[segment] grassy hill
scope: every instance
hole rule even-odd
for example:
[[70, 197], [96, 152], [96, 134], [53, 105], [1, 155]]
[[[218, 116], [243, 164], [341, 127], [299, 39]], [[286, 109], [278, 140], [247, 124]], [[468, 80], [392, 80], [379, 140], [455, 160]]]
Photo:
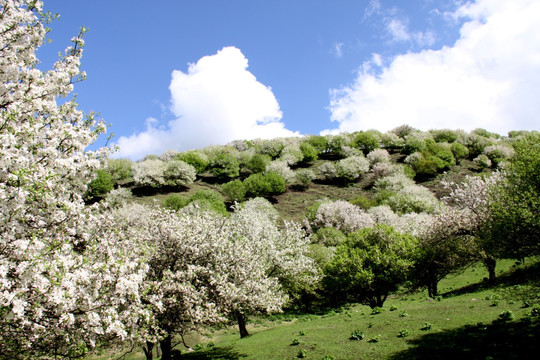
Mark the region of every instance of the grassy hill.
[[[181, 359], [293, 359], [297, 358], [316, 359], [463, 359], [536, 359], [540, 348], [540, 308], [530, 306], [540, 301], [539, 284], [540, 258], [531, 258], [517, 267], [513, 261], [504, 261], [499, 265], [499, 285], [490, 286], [482, 280], [487, 274], [480, 264], [471, 267], [460, 274], [448, 277], [441, 282], [441, 298], [429, 299], [425, 292], [403, 293], [392, 296], [378, 314], [366, 306], [352, 305], [322, 313], [310, 314], [287, 313], [263, 318], [253, 318], [248, 328], [252, 334], [248, 337], [240, 340], [237, 329], [232, 325], [219, 329], [205, 329], [200, 334], [194, 333], [186, 337], [186, 343], [196, 351], [187, 352], [184, 346], [178, 345], [175, 350], [182, 352]], [[142, 352], [135, 351], [126, 355], [125, 360], [145, 359]], [[115, 359], [119, 356], [104, 355], [89, 357], [93, 360]], [[350, 339], [355, 332], [358, 339]]]
[[[313, 313], [300, 313], [287, 311], [283, 314], [252, 318], [249, 327], [250, 337], [240, 339], [238, 331], [232, 324], [219, 329], [210, 328], [189, 334], [183, 339], [194, 351], [179, 345], [175, 348], [182, 359], [326, 359], [537, 359], [540, 346], [540, 280], [540, 258], [528, 258], [525, 263], [517, 265], [512, 259], [497, 262], [498, 282], [494, 285], [485, 281], [487, 274], [483, 264], [470, 265], [464, 272], [448, 276], [439, 283], [440, 297], [430, 299], [425, 291], [407, 293], [405, 288], [390, 297], [378, 313], [368, 307], [356, 304]], [[450, 144], [446, 142], [425, 141], [425, 149], [420, 152], [406, 151], [407, 146], [417, 146], [425, 134], [405, 137], [401, 148], [389, 148], [391, 166], [400, 168], [418, 184], [428, 189], [439, 199], [448, 194], [442, 180], [460, 183], [467, 175], [479, 175], [497, 169], [497, 162], [510, 155], [500, 155], [511, 147], [511, 139], [492, 138], [490, 134], [458, 134], [473, 155], [448, 160]], [[291, 170], [307, 169], [313, 171], [315, 178], [306, 186], [301, 186], [298, 181], [288, 183], [285, 192], [267, 197], [284, 219], [303, 221], [307, 209], [322, 199], [353, 201], [360, 196], [377, 205], [378, 188], [374, 187], [375, 179], [372, 162], [370, 169], [355, 180], [335, 181], [325, 176], [320, 169], [322, 164], [335, 163], [344, 158], [321, 153], [317, 160], [292, 165]], [[132, 190], [132, 202], [162, 204], [172, 193], [187, 198], [201, 190], [213, 190], [227, 197], [221, 186], [233, 178], [217, 178], [210, 169], [198, 173], [193, 183], [176, 186], [137, 186], [132, 179], [125, 179], [119, 184]], [[253, 173], [245, 167], [247, 161], [243, 151], [225, 146], [199, 151], [204, 155], [234, 153], [237, 158], [246, 160], [236, 179], [243, 181]], [[116, 359], [109, 349], [102, 349], [102, 354], [91, 356], [91, 360]], [[121, 358], [128, 360], [145, 359], [143, 352], [135, 350]], [[426, 171], [425, 165], [436, 163], [444, 158], [447, 165], [434, 171]], [[359, 145], [359, 138], [352, 135], [348, 139], [350, 145]], [[263, 151], [265, 143], [252, 145], [255, 153]], [[484, 153], [491, 156], [493, 165], [481, 165], [488, 158]], [[416, 154], [416, 165], [405, 159]]]

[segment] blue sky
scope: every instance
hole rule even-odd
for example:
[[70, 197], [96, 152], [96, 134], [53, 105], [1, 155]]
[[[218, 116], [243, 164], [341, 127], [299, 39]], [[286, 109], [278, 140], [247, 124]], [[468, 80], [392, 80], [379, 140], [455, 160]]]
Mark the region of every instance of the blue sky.
[[444, 128], [471, 130], [480, 127], [503, 134], [512, 129], [539, 129], [540, 43], [540, 3], [534, 0], [491, 0], [461, 1], [423, 0], [401, 1], [379, 0], [160, 0], [152, 2], [117, 0], [44, 0], [44, 9], [60, 15], [60, 19], [50, 24], [52, 41], [37, 53], [46, 68], [82, 26], [88, 27], [83, 63], [89, 79], [75, 87], [81, 109], [97, 111], [110, 125], [120, 151], [114, 156], [138, 159], [149, 153], [159, 154], [168, 149], [184, 150], [241, 139], [343, 132], [372, 129], [386, 131], [405, 123], [421, 129]]

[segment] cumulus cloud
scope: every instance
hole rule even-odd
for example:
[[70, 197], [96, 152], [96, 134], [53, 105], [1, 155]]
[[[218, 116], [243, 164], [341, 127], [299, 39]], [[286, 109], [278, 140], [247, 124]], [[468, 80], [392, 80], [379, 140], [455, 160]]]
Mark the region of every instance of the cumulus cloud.
[[226, 47], [213, 55], [202, 57], [197, 63], [189, 65], [187, 72], [174, 70], [169, 88], [171, 93], [171, 110], [176, 118], [163, 127], [159, 127], [153, 120], [147, 121], [145, 131], [126, 137], [119, 138], [117, 145], [121, 148], [117, 156], [137, 159], [147, 154], [159, 154], [168, 149], [184, 150], [226, 143], [233, 140], [242, 139], [268, 138], [294, 136], [299, 134], [286, 129], [281, 119], [282, 113], [271, 88], [260, 83], [253, 74], [248, 71], [248, 61], [239, 49], [232, 47]]
[[[332, 90], [330, 103], [331, 119], [339, 123], [339, 128], [323, 132], [352, 131], [364, 129], [377, 129], [385, 131], [405, 123], [424, 130], [435, 128], [458, 128], [469, 130], [481, 127], [505, 135], [509, 130], [530, 129], [539, 129], [540, 102], [537, 95], [540, 85], [540, 2], [533, 0], [479, 0], [462, 5], [453, 15], [457, 18], [465, 20], [460, 30], [460, 37], [453, 45], [437, 50], [426, 50], [399, 55], [383, 63], [377, 54], [361, 66], [357, 78], [352, 85]], [[401, 36], [406, 38], [407, 30], [402, 28]], [[401, 34], [397, 25], [396, 34]]]

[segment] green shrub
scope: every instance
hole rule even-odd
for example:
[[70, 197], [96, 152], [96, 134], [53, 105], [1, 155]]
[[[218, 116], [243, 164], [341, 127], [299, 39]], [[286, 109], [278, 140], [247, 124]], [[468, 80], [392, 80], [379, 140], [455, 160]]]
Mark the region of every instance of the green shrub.
[[291, 346], [296, 346], [300, 344], [300, 343], [299, 339], [295, 338], [291, 343]]
[[97, 198], [102, 198], [114, 188], [113, 182], [111, 174], [107, 171], [102, 169], [96, 171], [97, 177], [89, 183], [87, 192], [86, 197], [90, 199]]
[[206, 154], [197, 151], [190, 151], [181, 153], [175, 155], [174, 158], [175, 159], [183, 161], [188, 164], [193, 166], [198, 174], [203, 173], [207, 168], [209, 164], [209, 160]]
[[239, 175], [240, 166], [238, 161], [232, 154], [226, 153], [221, 153], [214, 157], [210, 162], [209, 166], [211, 173], [215, 176], [220, 179], [232, 179], [238, 177]]
[[261, 173], [265, 171], [267, 166], [271, 162], [271, 158], [269, 155], [263, 154], [254, 154], [248, 162], [247, 161], [246, 167], [253, 173]]
[[164, 200], [162, 206], [168, 209], [173, 210], [178, 210], [184, 207], [189, 203], [189, 199], [184, 196], [177, 194], [171, 194]]
[[120, 181], [129, 179], [132, 175], [132, 161], [128, 159], [109, 159], [107, 162], [107, 167], [106, 169], [110, 174], [112, 178], [113, 182], [117, 183]]
[[360, 150], [366, 155], [373, 150], [379, 148], [380, 144], [379, 143], [379, 137], [369, 131], [361, 131], [354, 137], [353, 145]]
[[365, 336], [364, 332], [363, 332], [359, 330], [356, 330], [352, 332], [349, 338], [351, 340], [363, 340]]
[[505, 311], [501, 313], [500, 312], [498, 319], [503, 322], [510, 321], [514, 320], [514, 315], [512, 311], [508, 310], [509, 311]]
[[261, 197], [275, 195], [280, 194], [286, 191], [285, 180], [278, 174], [274, 172], [270, 172], [266, 174], [253, 174], [244, 180], [244, 186], [246, 193], [246, 197]]
[[315, 173], [310, 169], [300, 169], [296, 171], [295, 175], [297, 180], [305, 187], [309, 186], [316, 177]]
[[189, 203], [195, 203], [199, 205], [203, 209], [208, 210], [212, 210], [218, 213], [225, 215], [227, 214], [227, 210], [225, 205], [223, 196], [215, 190], [209, 190], [200, 190], [191, 195], [189, 199]]
[[432, 328], [432, 324], [428, 322], [424, 322], [422, 325], [421, 330], [424, 331], [430, 330]]
[[407, 337], [411, 334], [410, 333], [407, 329], [403, 329], [399, 330], [399, 331], [397, 336], [403, 338]]
[[301, 349], [298, 354], [297, 357], [300, 358], [306, 358], [307, 356], [307, 351], [305, 349]]
[[451, 150], [456, 160], [460, 160], [466, 158], [469, 154], [469, 149], [461, 143], [455, 142], [451, 144]]
[[319, 152], [313, 145], [306, 141], [305, 141], [300, 144], [300, 149], [303, 155], [303, 159], [302, 162], [305, 163], [311, 163], [317, 160]]
[[352, 204], [358, 206], [363, 209], [366, 210], [377, 205], [377, 202], [365, 196], [361, 195], [359, 195], [354, 199], [349, 202]]
[[326, 227], [318, 230], [312, 237], [312, 243], [318, 243], [322, 244], [326, 246], [336, 246], [344, 241], [347, 237], [341, 231], [333, 227]]
[[438, 130], [431, 130], [429, 131], [432, 135], [434, 139], [437, 143], [448, 142], [446, 143], [451, 143], [455, 142], [458, 138], [458, 134], [456, 131], [448, 129], [442, 129]]
[[246, 190], [242, 181], [237, 179], [224, 184], [220, 187], [230, 202], [236, 201], [240, 202], [244, 200], [246, 195]]

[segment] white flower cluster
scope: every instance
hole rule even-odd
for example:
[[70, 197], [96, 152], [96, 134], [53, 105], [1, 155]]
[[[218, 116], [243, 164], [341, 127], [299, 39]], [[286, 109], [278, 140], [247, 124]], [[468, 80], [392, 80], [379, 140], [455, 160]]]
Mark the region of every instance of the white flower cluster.
[[306, 281], [306, 277], [299, 274], [312, 273], [310, 281], [314, 281], [316, 273], [313, 262], [307, 255], [309, 241], [297, 223], [286, 223], [278, 227], [278, 214], [269, 202], [263, 199], [254, 199], [245, 203], [228, 218], [204, 211], [174, 212], [155, 207], [132, 204], [119, 210], [118, 216], [126, 220], [133, 238], [139, 238], [149, 246], [148, 262], [150, 269], [145, 282], [147, 290], [143, 296], [144, 302], [152, 304], [151, 308], [154, 313], [146, 327], [146, 333], [142, 334], [142, 340], [155, 341], [164, 336], [187, 330], [198, 324], [224, 321], [227, 315], [236, 313], [271, 312], [279, 311], [287, 299], [282, 283], [284, 279], [288, 281]]
[[42, 72], [37, 67], [36, 49], [42, 44], [46, 31], [40, 21], [42, 1], [0, 0], [0, 234], [0, 338], [0, 358], [39, 358], [53, 352], [57, 355], [83, 355], [86, 348], [94, 345], [101, 335], [128, 337], [137, 317], [144, 312], [138, 300], [140, 288], [146, 269], [139, 259], [140, 250], [136, 242], [123, 236], [123, 230], [101, 205], [86, 207], [83, 200], [86, 187], [108, 154], [107, 148], [88, 153], [85, 149], [106, 129], [103, 122], [95, 121], [92, 114], [85, 116], [74, 101], [59, 102], [72, 91], [74, 82], [84, 79], [85, 75], [79, 68], [83, 45], [82, 32], [50, 71]]
[[166, 185], [170, 185], [174, 186], [192, 184], [196, 177], [196, 171], [194, 167], [180, 160], [163, 161], [159, 159], [147, 159], [134, 163], [132, 166], [133, 176], [136, 184], [142, 186], [147, 186], [158, 187]]
[[360, 208], [346, 201], [340, 200], [332, 202], [323, 202], [318, 208], [314, 219], [310, 224], [312, 228], [316, 229], [329, 227], [333, 227], [345, 233], [355, 231], [367, 227], [372, 227], [375, 223], [373, 217]]

